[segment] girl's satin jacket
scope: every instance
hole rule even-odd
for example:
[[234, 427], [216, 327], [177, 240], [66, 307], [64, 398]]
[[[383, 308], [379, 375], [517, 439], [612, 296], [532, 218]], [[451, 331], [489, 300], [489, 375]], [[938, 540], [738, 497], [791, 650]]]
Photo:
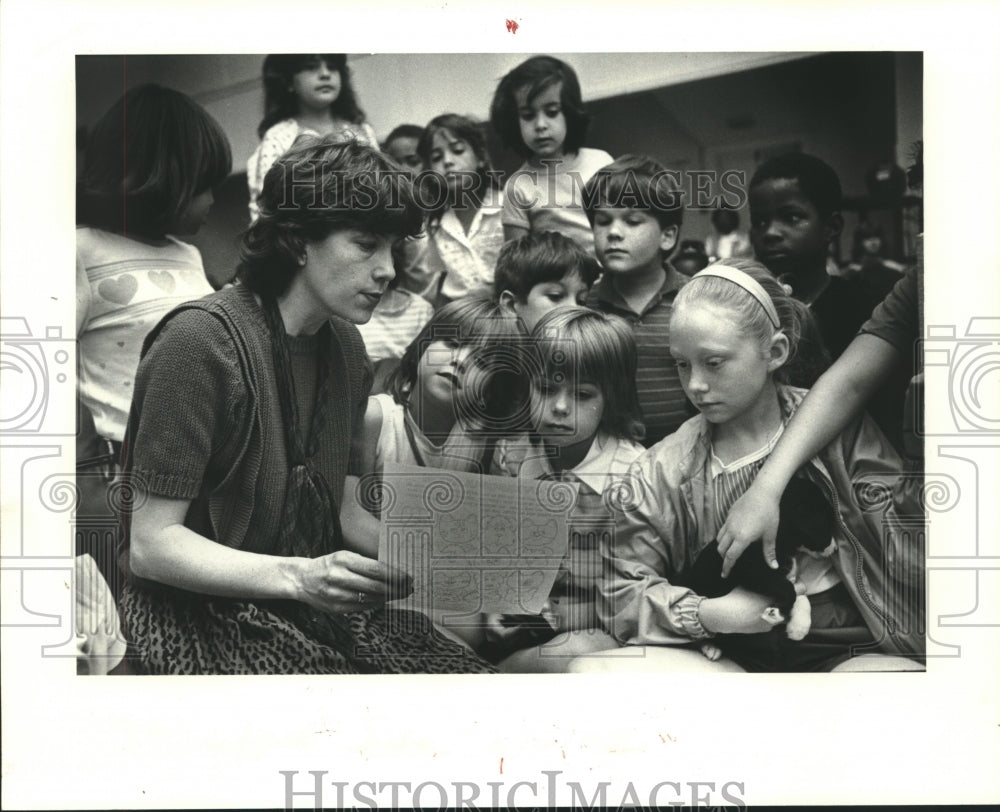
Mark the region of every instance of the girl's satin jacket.
[[[613, 538], [601, 547], [606, 566], [598, 609], [603, 626], [623, 644], [675, 645], [710, 636], [698, 620], [698, 606], [702, 599], [688, 588], [674, 585], [718, 531], [710, 467], [710, 424], [701, 416], [695, 416], [636, 460], [616, 495], [620, 508]], [[872, 652], [920, 656], [924, 650], [924, 531], [922, 517], [901, 516], [892, 502], [902, 469], [900, 457], [865, 414], [803, 467], [809, 479], [819, 484], [835, 509], [836, 520], [834, 565], [873, 635]], [[779, 399], [786, 425], [807, 391], [779, 385]]]

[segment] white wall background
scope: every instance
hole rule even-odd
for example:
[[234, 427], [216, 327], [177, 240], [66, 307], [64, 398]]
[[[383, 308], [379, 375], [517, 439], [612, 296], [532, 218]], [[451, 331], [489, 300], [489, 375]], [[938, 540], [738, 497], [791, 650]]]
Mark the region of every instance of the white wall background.
[[[235, 171], [241, 171], [246, 159], [257, 144], [256, 130], [264, 110], [260, 76], [264, 55], [150, 55], [123, 57], [82, 57], [77, 64], [78, 123], [92, 125], [126, 88], [145, 82], [158, 82], [186, 93], [198, 101], [219, 121], [232, 142]], [[485, 119], [498, 80], [529, 55], [509, 54], [351, 54], [349, 61], [359, 99], [380, 139], [399, 123], [423, 124], [442, 112], [455, 112]], [[577, 70], [585, 100], [592, 100], [710, 77], [798, 58], [806, 54], [793, 52], [753, 53], [583, 53], [557, 54]]]

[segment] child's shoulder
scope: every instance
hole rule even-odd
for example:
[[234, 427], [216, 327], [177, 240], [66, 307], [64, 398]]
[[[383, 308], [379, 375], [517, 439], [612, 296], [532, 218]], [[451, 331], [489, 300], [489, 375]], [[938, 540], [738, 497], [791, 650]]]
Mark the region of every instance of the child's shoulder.
[[581, 172], [589, 178], [600, 169], [615, 161], [610, 154], [603, 150], [585, 147], [581, 147], [572, 162], [573, 165], [565, 168]]
[[616, 438], [615, 459], [627, 461], [630, 464], [644, 454], [647, 449], [638, 442], [634, 440], [622, 438]]
[[267, 140], [280, 139], [290, 137], [293, 139], [299, 133], [299, 125], [295, 118], [289, 118], [280, 121], [274, 124], [265, 131], [262, 140]]
[[675, 431], [644, 451], [636, 460], [631, 469], [633, 473], [637, 472], [651, 480], [665, 480], [678, 482], [689, 477], [707, 461], [710, 449], [709, 425], [702, 415], [697, 415], [687, 420]]

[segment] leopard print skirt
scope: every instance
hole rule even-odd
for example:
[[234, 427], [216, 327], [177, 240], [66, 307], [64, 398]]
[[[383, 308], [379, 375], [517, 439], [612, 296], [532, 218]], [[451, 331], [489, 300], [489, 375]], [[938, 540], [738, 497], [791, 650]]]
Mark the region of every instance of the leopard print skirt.
[[123, 597], [124, 630], [130, 645], [123, 671], [127, 673], [203, 675], [270, 674], [415, 674], [496, 673], [496, 669], [469, 649], [440, 635], [426, 616], [410, 611], [382, 608], [344, 615], [325, 614], [293, 601], [251, 601], [203, 596], [172, 589], [151, 589], [129, 585]]

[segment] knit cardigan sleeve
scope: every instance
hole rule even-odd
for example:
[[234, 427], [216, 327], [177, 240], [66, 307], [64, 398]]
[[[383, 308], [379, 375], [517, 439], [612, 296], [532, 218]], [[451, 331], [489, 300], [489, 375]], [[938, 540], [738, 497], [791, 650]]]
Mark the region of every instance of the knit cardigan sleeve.
[[146, 492], [170, 498], [193, 499], [200, 494], [204, 482], [213, 472], [213, 466], [232, 455], [230, 446], [238, 443], [248, 406], [248, 396], [236, 350], [228, 331], [218, 318], [202, 310], [188, 310], [175, 314], [163, 325], [140, 362], [133, 397], [132, 436], [129, 443], [132, 449], [132, 472]]

